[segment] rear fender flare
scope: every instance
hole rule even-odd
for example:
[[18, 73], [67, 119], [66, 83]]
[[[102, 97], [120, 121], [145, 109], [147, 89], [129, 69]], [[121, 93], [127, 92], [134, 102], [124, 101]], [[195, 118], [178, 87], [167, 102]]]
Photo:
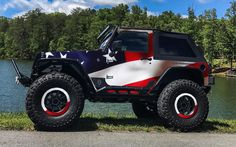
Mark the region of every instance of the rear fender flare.
[[194, 81], [195, 82], [201, 86], [205, 85], [204, 84], [204, 78], [202, 73], [199, 69], [188, 67], [172, 67], [167, 70], [162, 74], [152, 90], [151, 89], [150, 93], [153, 92], [159, 91], [157, 92], [159, 93], [163, 90], [166, 85], [175, 80], [181, 79], [185, 79]]

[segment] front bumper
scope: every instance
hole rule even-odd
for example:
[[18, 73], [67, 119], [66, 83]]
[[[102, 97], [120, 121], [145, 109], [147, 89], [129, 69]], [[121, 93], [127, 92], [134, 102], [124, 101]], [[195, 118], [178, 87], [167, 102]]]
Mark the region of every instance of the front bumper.
[[13, 59], [12, 60], [11, 59], [12, 63], [17, 75], [15, 79], [16, 84], [17, 84], [21, 83], [23, 86], [28, 87], [31, 85], [31, 78], [28, 77], [22, 74], [19, 70], [17, 65]]

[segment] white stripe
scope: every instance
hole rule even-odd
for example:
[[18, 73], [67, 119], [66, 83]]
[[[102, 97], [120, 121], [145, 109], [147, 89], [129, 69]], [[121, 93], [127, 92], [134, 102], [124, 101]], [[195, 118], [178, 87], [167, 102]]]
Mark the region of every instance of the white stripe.
[[[170, 61], [156, 60], [149, 61], [145, 60], [141, 61], [142, 60], [135, 60], [137, 61], [133, 61], [124, 63], [107, 68], [93, 73], [89, 74], [89, 77], [94, 78], [105, 78], [106, 83], [111, 86], [123, 86], [128, 84], [137, 82], [145, 80], [151, 78], [159, 76], [166, 70], [170, 67], [176, 66], [181, 67], [183, 67], [191, 63], [189, 62]], [[113, 76], [113, 79], [106, 79], [106, 76]]]

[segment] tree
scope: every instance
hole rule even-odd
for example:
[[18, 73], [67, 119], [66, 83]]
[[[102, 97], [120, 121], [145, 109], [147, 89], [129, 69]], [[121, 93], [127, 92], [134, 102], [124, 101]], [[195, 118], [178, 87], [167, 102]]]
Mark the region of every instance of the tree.
[[199, 30], [202, 30], [201, 26], [202, 28], [201, 22], [195, 14], [194, 9], [190, 7], [188, 9], [188, 17], [183, 19], [183, 23], [182, 32], [189, 34], [192, 38], [196, 41], [197, 45], [202, 46], [202, 38], [201, 34]]
[[158, 21], [157, 28], [158, 28], [165, 31], [176, 31], [176, 32], [181, 30], [181, 15], [177, 14], [179, 15], [175, 15], [172, 11], [166, 11], [164, 12], [160, 15], [158, 17]]
[[121, 4], [117, 6], [112, 8], [111, 10], [111, 14], [112, 18], [114, 21], [113, 23], [120, 26], [124, 20], [126, 16], [127, 13], [129, 13], [129, 7], [127, 5]]
[[9, 27], [9, 20], [5, 17], [1, 16], [0, 19], [0, 32], [6, 33]]
[[228, 36], [227, 34], [227, 38], [228, 42], [227, 47], [230, 51], [230, 67], [232, 71], [233, 65], [234, 64], [232, 64], [235, 57], [236, 49], [236, 1], [233, 1], [230, 3], [231, 5], [229, 9], [228, 8], [226, 13], [225, 15], [229, 20], [229, 22], [227, 24], [227, 29], [226, 29]]
[[217, 25], [217, 20], [216, 9], [211, 9], [213, 10], [209, 10], [205, 11], [205, 16], [204, 14], [205, 20], [205, 24], [203, 34], [204, 37], [203, 44], [206, 50], [206, 55], [208, 58], [210, 63], [212, 64], [216, 53], [216, 49], [215, 51], [217, 41], [216, 40]]
[[154, 15], [148, 16], [148, 12], [147, 8], [142, 8], [136, 5], [130, 7], [127, 5], [121, 4], [112, 8], [92, 9], [86, 9], [76, 8], [68, 15], [56, 12], [57, 13], [46, 14], [37, 9], [30, 11], [23, 16], [10, 19], [4, 17], [0, 17], [0, 58], [7, 58], [12, 57], [24, 59], [32, 59], [37, 52], [75, 50], [83, 50], [96, 49], [99, 45], [96, 39], [99, 33], [109, 24], [130, 27], [155, 28], [166, 31], [182, 32], [190, 34], [199, 46], [203, 46], [205, 50], [206, 59], [213, 63], [213, 59], [220, 58], [229, 59], [232, 68], [233, 59], [236, 53], [236, 2], [233, 0], [230, 7], [227, 11], [224, 18], [219, 19], [216, 17], [216, 9], [205, 11], [204, 15], [196, 16], [193, 8], [188, 8], [188, 17], [183, 17], [179, 14], [176, 14], [171, 11], [166, 11], [158, 15]]
[[60, 51], [66, 51], [66, 47], [68, 43], [67, 39], [65, 38], [67, 37], [62, 37], [58, 39], [57, 46], [57, 50]]

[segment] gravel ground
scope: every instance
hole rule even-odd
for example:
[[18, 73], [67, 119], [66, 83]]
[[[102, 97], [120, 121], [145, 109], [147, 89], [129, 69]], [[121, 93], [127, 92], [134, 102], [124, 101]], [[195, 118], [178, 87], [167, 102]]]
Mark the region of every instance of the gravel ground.
[[46, 146], [54, 147], [52, 146], [58, 147], [62, 146], [63, 147], [80, 147], [78, 146], [85, 147], [124, 147], [137, 147], [168, 146], [181, 147], [186, 146], [195, 147], [201, 147], [205, 146], [207, 147], [230, 146], [236, 146], [236, 134], [219, 134], [197, 133], [162, 133], [130, 132], [101, 132], [97, 131], [87, 132], [34, 132], [12, 131], [0, 131], [0, 146], [8, 146], [31, 147], [48, 147]]

